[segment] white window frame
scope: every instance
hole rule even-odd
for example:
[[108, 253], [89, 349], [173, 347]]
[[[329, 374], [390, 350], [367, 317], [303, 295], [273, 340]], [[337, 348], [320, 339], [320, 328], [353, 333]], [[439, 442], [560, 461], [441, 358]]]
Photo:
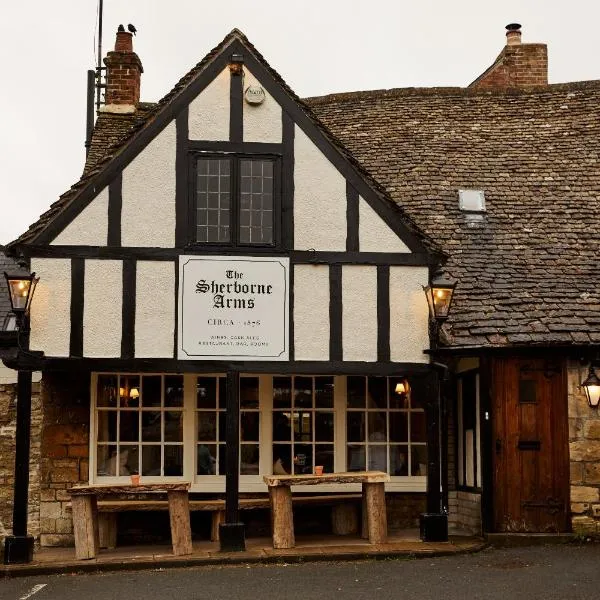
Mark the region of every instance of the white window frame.
[[[216, 377], [225, 375], [217, 372], [203, 374], [189, 373], [184, 374], [183, 438], [183, 477], [168, 477], [169, 482], [187, 481], [191, 482], [190, 492], [225, 493], [225, 475], [196, 475], [197, 446], [196, 435], [196, 377]], [[248, 372], [241, 376], [259, 377], [259, 444], [260, 448], [259, 461], [259, 475], [240, 475], [239, 492], [268, 492], [262, 476], [272, 474], [273, 377], [278, 375], [285, 376], [290, 374], [255, 374]], [[345, 472], [347, 468], [346, 425], [346, 407], [347, 377], [334, 375], [334, 467], [336, 472]], [[91, 375], [91, 392], [89, 481], [91, 485], [111, 483], [115, 484], [129, 483], [130, 476], [117, 477], [96, 475], [97, 460], [96, 401], [98, 375], [115, 375], [116, 373], [98, 372]], [[391, 476], [391, 481], [385, 485], [387, 492], [425, 492], [427, 476]], [[318, 487], [319, 492], [361, 492], [361, 484], [325, 484]], [[316, 487], [298, 485], [293, 488], [293, 492], [306, 492], [315, 493]], [[143, 477], [143, 481], [150, 483], [166, 482], [164, 477]], [[121, 373], [121, 375], [169, 375], [166, 373]]]

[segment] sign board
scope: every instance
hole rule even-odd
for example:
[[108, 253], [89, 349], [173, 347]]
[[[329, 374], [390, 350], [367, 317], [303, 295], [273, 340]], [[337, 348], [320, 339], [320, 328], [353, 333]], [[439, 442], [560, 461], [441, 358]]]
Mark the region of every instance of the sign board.
[[179, 263], [178, 348], [178, 358], [193, 360], [259, 360], [284, 361], [289, 359], [289, 257], [180, 256]]

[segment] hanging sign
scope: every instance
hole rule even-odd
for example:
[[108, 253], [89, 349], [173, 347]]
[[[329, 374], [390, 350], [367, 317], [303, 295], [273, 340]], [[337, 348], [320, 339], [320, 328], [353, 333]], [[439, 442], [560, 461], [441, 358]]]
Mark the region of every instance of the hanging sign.
[[289, 334], [289, 258], [281, 257], [181, 256], [179, 260], [178, 359], [209, 360], [288, 360]]

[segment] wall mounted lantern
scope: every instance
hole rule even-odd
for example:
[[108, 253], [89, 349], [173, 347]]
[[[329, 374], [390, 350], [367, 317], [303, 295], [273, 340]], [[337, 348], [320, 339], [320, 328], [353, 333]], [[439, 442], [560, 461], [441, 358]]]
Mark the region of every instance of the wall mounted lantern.
[[233, 53], [230, 58], [229, 65], [230, 72], [234, 75], [243, 75], [243, 69], [244, 59], [242, 54], [237, 54]]
[[598, 408], [600, 401], [600, 378], [598, 378], [594, 369], [593, 364], [590, 364], [588, 375], [584, 381], [581, 384], [585, 392], [588, 403], [591, 408]]
[[429, 285], [423, 287], [426, 295], [429, 307], [430, 317], [437, 322], [442, 322], [446, 320], [448, 316], [453, 296], [454, 290], [456, 286], [456, 281], [448, 278], [438, 271], [433, 276]]
[[30, 273], [25, 267], [25, 262], [19, 262], [19, 269], [9, 272], [4, 272], [8, 287], [12, 312], [16, 315], [19, 326], [24, 316], [28, 315], [36, 286], [39, 280], [35, 273]]

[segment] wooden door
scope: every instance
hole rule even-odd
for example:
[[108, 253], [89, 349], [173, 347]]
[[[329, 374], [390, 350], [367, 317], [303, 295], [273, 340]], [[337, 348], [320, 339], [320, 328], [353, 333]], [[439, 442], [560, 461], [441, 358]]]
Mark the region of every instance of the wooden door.
[[561, 532], [568, 531], [569, 487], [567, 396], [566, 375], [563, 360], [503, 358], [492, 361], [492, 399], [494, 475], [494, 510], [495, 532]]

